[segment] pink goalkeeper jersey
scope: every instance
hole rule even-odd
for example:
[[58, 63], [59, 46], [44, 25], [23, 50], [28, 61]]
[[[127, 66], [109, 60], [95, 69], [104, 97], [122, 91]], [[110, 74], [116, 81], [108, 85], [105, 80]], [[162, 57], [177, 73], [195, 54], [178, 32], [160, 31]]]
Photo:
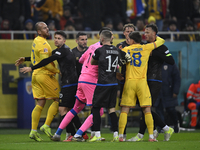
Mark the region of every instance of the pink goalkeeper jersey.
[[78, 62], [83, 64], [81, 72], [81, 75], [79, 76], [86, 74], [88, 74], [95, 77], [96, 78], [98, 78], [98, 65], [91, 65], [91, 59], [94, 53], [97, 48], [102, 47], [102, 45], [100, 45], [100, 42], [98, 42], [90, 46], [89, 47], [85, 53], [83, 54], [79, 60], [80, 61]]

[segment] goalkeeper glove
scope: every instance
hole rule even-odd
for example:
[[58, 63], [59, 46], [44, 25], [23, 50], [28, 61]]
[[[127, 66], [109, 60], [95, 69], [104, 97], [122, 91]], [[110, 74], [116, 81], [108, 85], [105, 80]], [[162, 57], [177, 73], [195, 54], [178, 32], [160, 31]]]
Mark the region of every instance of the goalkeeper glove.
[[123, 56], [125, 57], [120, 58], [119, 63], [120, 66], [124, 65], [129, 62], [131, 61], [131, 56], [127, 53]]

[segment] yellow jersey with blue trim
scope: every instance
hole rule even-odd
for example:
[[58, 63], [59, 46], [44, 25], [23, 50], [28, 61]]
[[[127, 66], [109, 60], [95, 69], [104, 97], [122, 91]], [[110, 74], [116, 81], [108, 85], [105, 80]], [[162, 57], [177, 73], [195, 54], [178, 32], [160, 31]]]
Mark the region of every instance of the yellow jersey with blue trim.
[[[33, 65], [34, 65], [38, 64], [41, 60], [47, 58], [52, 55], [52, 51], [51, 47], [45, 38], [41, 37], [42, 36], [37, 36], [34, 40], [32, 44], [31, 57], [31, 61]], [[34, 70], [33, 74], [55, 74], [57, 70], [55, 67], [55, 66], [54, 62], [53, 62], [49, 63], [49, 64], [45, 66]]]
[[138, 44], [134, 44], [124, 48], [122, 50], [130, 55], [132, 59], [129, 63], [126, 64], [126, 80], [131, 79], [146, 79], [147, 73], [148, 61], [150, 53], [156, 47], [155, 43], [151, 43], [144, 45]]

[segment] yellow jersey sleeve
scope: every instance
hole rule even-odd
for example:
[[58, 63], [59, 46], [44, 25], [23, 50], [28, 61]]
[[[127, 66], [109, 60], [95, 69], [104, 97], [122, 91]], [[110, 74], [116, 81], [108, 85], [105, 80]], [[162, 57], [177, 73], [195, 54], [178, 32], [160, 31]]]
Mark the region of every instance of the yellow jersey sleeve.
[[154, 42], [156, 46], [156, 48], [164, 44], [165, 42], [165, 40], [160, 37], [157, 36], [156, 39], [156, 41]]
[[128, 47], [125, 47], [121, 50], [127, 53], [128, 51]]
[[152, 43], [150, 43], [143, 45], [143, 50], [146, 51], [144, 50], [151, 51], [156, 48], [156, 46], [154, 42]]
[[156, 41], [152, 43], [147, 43], [149, 44], [144, 45], [144, 50], [150, 50], [150, 51], [164, 44], [165, 40], [157, 36]]

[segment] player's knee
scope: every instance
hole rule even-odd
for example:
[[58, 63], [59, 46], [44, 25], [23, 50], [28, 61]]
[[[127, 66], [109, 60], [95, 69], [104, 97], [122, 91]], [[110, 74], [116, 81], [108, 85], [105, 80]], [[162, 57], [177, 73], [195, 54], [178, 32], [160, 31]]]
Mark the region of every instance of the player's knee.
[[196, 104], [192, 102], [188, 104], [188, 109], [192, 110], [196, 109]]
[[59, 98], [55, 98], [57, 99], [54, 99], [54, 101], [59, 103]]
[[114, 111], [115, 113], [115, 108], [110, 108], [109, 110], [109, 114], [113, 113]]
[[67, 111], [66, 107], [59, 107], [59, 112], [62, 117], [64, 115], [67, 114], [68, 111]]
[[121, 112], [124, 112], [128, 114], [129, 113], [129, 109], [131, 108], [128, 107], [122, 107], [121, 110]]
[[143, 107], [142, 109], [144, 114], [149, 113], [151, 113], [151, 107]]

